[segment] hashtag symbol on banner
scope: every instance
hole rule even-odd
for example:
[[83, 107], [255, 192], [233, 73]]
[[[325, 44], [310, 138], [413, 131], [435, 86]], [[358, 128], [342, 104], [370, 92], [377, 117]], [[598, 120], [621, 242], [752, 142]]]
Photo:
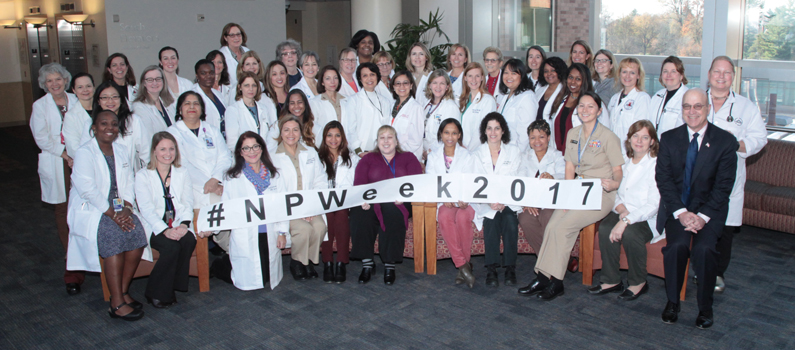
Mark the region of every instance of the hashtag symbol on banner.
[[220, 215], [224, 212], [223, 205], [224, 204], [220, 204], [218, 205], [214, 205], [212, 210], [208, 212], [209, 216], [207, 220], [211, 229], [214, 226], [212, 221], [215, 221], [215, 226], [220, 226], [221, 220], [225, 219], [226, 218]]

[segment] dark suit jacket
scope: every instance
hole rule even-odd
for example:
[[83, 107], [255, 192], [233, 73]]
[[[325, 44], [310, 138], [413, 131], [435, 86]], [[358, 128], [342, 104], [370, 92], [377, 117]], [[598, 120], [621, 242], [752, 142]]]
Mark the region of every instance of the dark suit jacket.
[[[718, 233], [723, 230], [728, 212], [729, 199], [736, 177], [738, 143], [732, 134], [709, 122], [702, 141], [691, 178], [691, 203], [686, 209], [690, 212], [703, 214], [711, 218], [705, 227], [711, 229]], [[686, 124], [664, 133], [661, 139], [656, 168], [656, 181], [661, 197], [661, 201], [657, 218], [657, 229], [661, 233], [667, 220], [674, 220], [673, 213], [685, 207], [681, 199], [684, 181], [687, 152], [690, 141]]]

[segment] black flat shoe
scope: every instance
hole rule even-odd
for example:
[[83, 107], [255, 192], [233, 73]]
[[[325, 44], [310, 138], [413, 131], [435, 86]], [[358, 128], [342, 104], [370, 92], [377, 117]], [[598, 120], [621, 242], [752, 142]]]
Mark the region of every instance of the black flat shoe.
[[506, 266], [506, 270], [504, 274], [505, 282], [503, 283], [507, 286], [511, 286], [516, 285], [517, 282], [515, 270], [515, 266], [513, 265], [509, 265], [511, 266]]
[[369, 282], [371, 278], [371, 276], [375, 274], [375, 268], [374, 266], [372, 267], [364, 267], [359, 277], [358, 282], [360, 284], [364, 284]]
[[[127, 304], [133, 308], [136, 309], [140, 310], [143, 309], [143, 304], [133, 299], [133, 301], [128, 303]], [[124, 296], [128, 296], [129, 294], [129, 292], [121, 294]]]
[[531, 296], [538, 294], [542, 291], [547, 287], [549, 283], [544, 283], [540, 281], [537, 277], [528, 285], [524, 287], [518, 289], [518, 293], [522, 295]]
[[498, 274], [495, 266], [488, 266], [487, 269], [487, 274], [485, 283], [487, 286], [494, 287], [499, 287]]
[[641, 289], [637, 294], [633, 294], [633, 292], [628, 289], [625, 289], [623, 293], [618, 296], [618, 299], [620, 299], [624, 301], [631, 301], [636, 299], [640, 296], [647, 293], [649, 289], [648, 283], [645, 283], [643, 287]]
[[564, 287], [562, 281], [554, 281], [549, 283], [547, 287], [536, 296], [539, 300], [548, 301], [554, 300], [556, 298], [565, 294]]
[[323, 281], [326, 283], [333, 283], [335, 279], [334, 271], [334, 267], [332, 262], [325, 262], [324, 264]]
[[390, 285], [394, 284], [396, 278], [395, 269], [385, 269], [384, 276], [384, 282], [386, 285]]
[[705, 329], [710, 328], [713, 324], [713, 315], [712, 311], [700, 311], [696, 320], [696, 327], [700, 329]]
[[80, 293], [81, 291], [81, 286], [77, 283], [67, 283], [66, 286], [66, 291], [68, 295], [75, 295]]
[[130, 306], [126, 303], [123, 303], [116, 307], [111, 306], [108, 312], [110, 317], [115, 319], [116, 318], [121, 319], [127, 321], [136, 321], [140, 319], [144, 316], [144, 312], [142, 310], [133, 308], [133, 311], [125, 315], [119, 315], [115, 312], [124, 306]]
[[612, 287], [602, 289], [601, 284], [594, 287], [588, 289], [588, 293], [592, 295], [602, 295], [610, 293], [618, 292], [622, 292], [624, 289], [623, 281], [619, 283]]
[[160, 300], [147, 297], [147, 302], [153, 306], [154, 307], [160, 309], [164, 309], [169, 307], [175, 304], [176, 302], [177, 301], [165, 302], [164, 302]]
[[473, 288], [475, 283], [475, 279], [474, 275], [472, 271], [472, 266], [471, 262], [467, 262], [458, 270], [461, 272], [464, 283], [470, 288]]
[[678, 319], [678, 314], [680, 310], [680, 304], [676, 304], [668, 301], [664, 310], [661, 316], [663, 322], [667, 324], [671, 324], [675, 323]]
[[304, 265], [305, 269], [307, 273], [307, 278], [312, 278], [310, 279], [318, 278], [319, 276], [314, 267], [314, 264], [310, 261], [309, 260], [308, 265]]
[[337, 262], [336, 264], [334, 273], [335, 277], [335, 281], [338, 285], [346, 281], [346, 264], [341, 262]]
[[291, 260], [290, 265], [290, 271], [293, 277], [296, 281], [305, 281], [307, 278], [307, 274], [306, 267], [302, 264], [299, 262], [295, 260]]

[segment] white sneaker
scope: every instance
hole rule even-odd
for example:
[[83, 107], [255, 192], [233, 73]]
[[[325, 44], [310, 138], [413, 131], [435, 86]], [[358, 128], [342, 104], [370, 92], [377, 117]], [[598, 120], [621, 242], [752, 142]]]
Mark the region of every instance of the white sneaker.
[[721, 293], [725, 290], [726, 286], [723, 277], [718, 276], [716, 279], [715, 290], [716, 293]]

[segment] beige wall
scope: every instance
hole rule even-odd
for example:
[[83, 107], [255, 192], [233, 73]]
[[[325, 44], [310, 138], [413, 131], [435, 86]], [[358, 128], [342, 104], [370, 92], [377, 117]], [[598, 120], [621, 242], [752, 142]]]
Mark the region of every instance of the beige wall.
[[316, 51], [320, 57], [320, 66], [331, 64], [337, 67], [339, 51], [349, 44], [351, 37], [351, 16], [350, 1], [332, 1], [330, 2], [306, 2], [302, 16], [303, 22], [302, 33], [303, 37], [302, 48], [306, 50]]

